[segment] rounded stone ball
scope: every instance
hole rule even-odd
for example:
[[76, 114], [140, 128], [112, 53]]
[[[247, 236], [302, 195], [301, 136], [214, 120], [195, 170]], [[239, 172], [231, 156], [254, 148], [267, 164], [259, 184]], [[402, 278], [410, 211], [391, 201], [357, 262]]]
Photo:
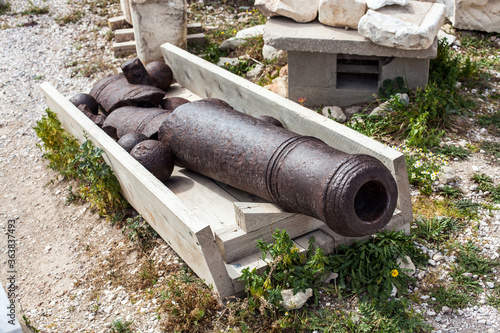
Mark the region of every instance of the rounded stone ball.
[[190, 103], [190, 101], [184, 98], [180, 97], [171, 97], [169, 98], [163, 99], [160, 104], [160, 105], [163, 109], [171, 111], [175, 110], [178, 106], [185, 104]]
[[260, 116], [256, 117], [256, 118], [266, 122], [274, 125], [278, 127], [284, 128], [284, 127], [280, 121], [273, 117], [269, 116], [262, 115], [264, 116]]
[[124, 135], [118, 140], [118, 144], [123, 148], [129, 153], [130, 153], [135, 146], [139, 143], [148, 139], [146, 135], [135, 132], [131, 132]]
[[86, 105], [92, 114], [97, 115], [98, 113], [98, 104], [95, 98], [88, 94], [84, 93], [79, 93], [70, 98], [70, 102], [74, 104], [77, 107], [81, 105]]
[[160, 61], [155, 61], [146, 65], [145, 67], [147, 71], [153, 80], [155, 86], [164, 91], [167, 91], [172, 83], [173, 79], [173, 73], [170, 67], [166, 64]]
[[169, 179], [173, 171], [174, 165], [174, 157], [169, 147], [161, 142], [154, 140], [148, 140], [138, 143], [129, 154], [134, 158], [149, 171], [162, 182], [164, 182]]

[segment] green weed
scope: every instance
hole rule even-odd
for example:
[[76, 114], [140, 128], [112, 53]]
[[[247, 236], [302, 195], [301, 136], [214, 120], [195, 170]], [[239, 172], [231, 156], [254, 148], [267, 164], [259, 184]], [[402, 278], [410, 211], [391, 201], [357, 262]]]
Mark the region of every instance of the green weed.
[[495, 204], [496, 203], [500, 203], [500, 185], [494, 186], [492, 178], [483, 173], [484, 174], [478, 174], [476, 173], [471, 176], [471, 178], [474, 182], [478, 184], [478, 189], [482, 191], [487, 192], [486, 191], [490, 193], [489, 196]]
[[439, 146], [432, 148], [432, 152], [439, 154], [449, 157], [453, 158], [457, 158], [460, 160], [467, 160], [472, 153], [469, 149], [458, 146], [450, 145], [442, 145], [444, 146]]
[[500, 285], [497, 284], [496, 286], [488, 297], [487, 299], [488, 303], [489, 304], [499, 310], [500, 310]]
[[429, 302], [434, 306], [436, 310], [440, 310], [443, 306], [447, 306], [452, 309], [456, 309], [463, 308], [473, 301], [473, 297], [472, 297], [461, 288], [455, 284], [450, 286], [446, 286], [440, 285], [431, 288], [430, 296], [436, 299], [435, 301], [431, 299]]
[[63, 25], [74, 23], [78, 22], [84, 15], [83, 11], [77, 9], [77, 10], [72, 11], [71, 13], [60, 18], [55, 18], [55, 20], [58, 24]]
[[423, 254], [414, 246], [413, 240], [413, 236], [407, 236], [403, 232], [387, 231], [375, 234], [370, 240], [359, 242], [354, 242], [352, 246], [339, 245], [336, 254], [329, 257], [331, 264], [329, 267], [331, 271], [336, 272], [340, 275], [337, 280], [341, 288], [351, 291], [352, 293], [359, 294], [366, 292], [369, 297], [375, 299], [387, 299], [392, 292], [393, 284], [402, 294], [406, 291], [409, 283], [415, 281], [406, 271], [400, 268], [397, 262], [398, 258], [410, 257], [415, 262], [425, 262]]
[[235, 64], [231, 64], [227, 63], [223, 66], [221, 67], [229, 71], [234, 74], [244, 77], [245, 77], [246, 73], [256, 66], [254, 65], [256, 64], [251, 64], [251, 62], [247, 60], [242, 60], [244, 61], [240, 61]]
[[139, 215], [132, 218], [127, 218], [123, 226], [122, 233], [126, 235], [131, 241], [136, 242], [143, 248], [147, 246], [152, 240], [158, 237], [158, 235], [154, 229], [147, 223], [142, 216]]
[[382, 85], [379, 89], [379, 98], [382, 100], [388, 100], [394, 95], [398, 93], [404, 93], [408, 94], [410, 91], [407, 86], [402, 77], [397, 77], [395, 80], [387, 79], [383, 81]]
[[34, 128], [35, 132], [42, 141], [44, 146], [38, 146], [43, 152], [43, 157], [49, 161], [49, 167], [59, 172], [64, 176], [68, 178], [79, 180], [78, 194], [81, 198], [90, 202], [91, 206], [96, 208], [101, 215], [106, 216], [110, 216], [123, 210], [128, 204], [124, 198], [120, 195], [120, 184], [114, 175], [112, 169], [104, 161], [102, 156], [103, 150], [94, 146], [92, 142], [87, 140], [80, 146], [75, 138], [65, 132], [55, 113], [47, 109], [46, 113]]
[[462, 193], [460, 189], [452, 186], [446, 185], [443, 186], [443, 187], [439, 189], [439, 192], [444, 196], [448, 198], [454, 199], [458, 199], [462, 197]]
[[133, 331], [131, 327], [133, 325], [133, 321], [122, 321], [122, 319], [116, 319], [112, 321], [111, 326], [111, 333], [132, 333]]
[[24, 313], [22, 317], [23, 319], [25, 324], [32, 332], [36, 333], [40, 333], [41, 331], [32, 325], [28, 317]]
[[164, 329], [169, 332], [204, 332], [212, 325], [220, 306], [210, 290], [205, 287], [201, 281], [197, 283], [188, 283], [181, 281], [177, 276], [173, 276], [168, 279], [165, 289], [161, 292], [159, 312], [160, 314], [164, 312], [167, 314], [167, 318], [161, 323]]
[[495, 135], [500, 135], [500, 112], [498, 111], [492, 114], [486, 114], [479, 116], [478, 121], [479, 125], [488, 129], [489, 132]]
[[[267, 244], [261, 240], [258, 241], [258, 247], [262, 253], [262, 259], [268, 263], [263, 274], [258, 275], [255, 268], [251, 271], [247, 268], [244, 269], [239, 280], [245, 282], [245, 290], [250, 298], [249, 302], [252, 309], [258, 308], [261, 303], [265, 304], [269, 303], [275, 306], [279, 306], [279, 301], [282, 300], [281, 291], [285, 289], [293, 289], [294, 293], [310, 288], [315, 288], [320, 282], [322, 278], [326, 273], [326, 266], [329, 263], [321, 248], [314, 248], [314, 236], [309, 239], [309, 246], [306, 254], [301, 254], [299, 250], [290, 239], [285, 230], [281, 231], [277, 229], [273, 234], [274, 244]], [[271, 261], [266, 261], [267, 253], [271, 256]]]
[[458, 220], [452, 218], [442, 217], [435, 217], [431, 219], [419, 219], [415, 220], [415, 235], [419, 238], [439, 245], [439, 243], [451, 237], [453, 233], [461, 229], [461, 225]]
[[6, 4], [0, 4], [0, 15], [4, 15], [10, 12], [11, 8], [11, 4], [8, 2], [4, 3]]
[[481, 150], [482, 148], [486, 153], [494, 156], [499, 162], [500, 160], [500, 143], [490, 142], [483, 141], [479, 146]]
[[49, 7], [47, 6], [39, 7], [35, 5], [34, 5], [32, 1], [29, 1], [29, 6], [27, 10], [21, 12], [21, 15], [25, 16], [30, 15], [39, 15], [48, 14], [49, 12]]
[[407, 170], [410, 184], [417, 185], [421, 194], [428, 195], [432, 194], [432, 185], [439, 177], [443, 166], [448, 165], [448, 160], [445, 156], [438, 154], [434, 154], [431, 152], [427, 152], [420, 148], [415, 148], [402, 146], [402, 152], [405, 154]]

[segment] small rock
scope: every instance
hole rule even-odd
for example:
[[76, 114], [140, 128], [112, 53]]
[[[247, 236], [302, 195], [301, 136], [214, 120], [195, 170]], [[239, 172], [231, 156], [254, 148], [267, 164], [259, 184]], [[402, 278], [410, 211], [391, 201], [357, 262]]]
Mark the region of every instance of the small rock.
[[428, 261], [428, 265], [429, 264], [433, 266], [436, 266], [437, 264], [435, 260], [431, 259], [429, 259]]
[[479, 276], [475, 274], [474, 276], [473, 274], [473, 278], [472, 276], [473, 280], [478, 280]]
[[288, 86], [287, 79], [283, 77], [278, 77], [273, 80], [271, 84], [265, 86], [263, 87], [281, 96], [286, 98], [288, 95]]
[[305, 293], [301, 291], [294, 295], [293, 289], [282, 290], [281, 294], [283, 299], [280, 303], [281, 307], [282, 305], [286, 310], [299, 309], [304, 305], [308, 298], [312, 296], [312, 288], [307, 288]]
[[48, 253], [52, 248], [50, 245], [45, 247], [45, 252]]
[[322, 109], [322, 114], [326, 117], [330, 117], [339, 122], [344, 123], [347, 119], [346, 115], [345, 115], [340, 107], [336, 106], [327, 106]]
[[432, 257], [433, 260], [437, 262], [442, 261], [446, 258], [442, 255], [443, 254], [437, 253]]
[[246, 76], [248, 80], [254, 81], [258, 79], [263, 73], [264, 69], [264, 65], [258, 64], [254, 67], [254, 68], [246, 73]]
[[486, 286], [490, 289], [493, 289], [495, 286], [493, 282], [486, 282]]
[[476, 191], [478, 189], [478, 185], [476, 184], [474, 184], [470, 186], [469, 189], [471, 191]]
[[471, 273], [463, 273], [462, 275], [466, 277], [471, 278], [473, 277], [473, 274]]
[[443, 173], [440, 175], [439, 179], [441, 183], [446, 184], [450, 183], [456, 180], [457, 178], [457, 176], [454, 168], [450, 166], [444, 166], [442, 169]]
[[452, 311], [452, 309], [446, 306], [443, 306], [441, 310], [444, 314], [450, 314]]
[[436, 312], [432, 310], [427, 310], [426, 314], [429, 316], [435, 316], [436, 314]]
[[265, 44], [263, 47], [262, 52], [263, 57], [265, 60], [272, 61], [274, 60], [276, 63], [276, 65], [281, 66], [287, 63], [287, 51], [285, 50], [277, 49], [269, 45]]
[[334, 280], [338, 278], [338, 273], [333, 272], [331, 273], [324, 279], [323, 283], [328, 284], [332, 281], [330, 280]]
[[397, 259], [397, 263], [401, 269], [409, 270], [408, 275], [414, 275], [416, 271], [416, 268], [412, 261], [410, 257], [406, 256], [404, 258], [398, 257]]

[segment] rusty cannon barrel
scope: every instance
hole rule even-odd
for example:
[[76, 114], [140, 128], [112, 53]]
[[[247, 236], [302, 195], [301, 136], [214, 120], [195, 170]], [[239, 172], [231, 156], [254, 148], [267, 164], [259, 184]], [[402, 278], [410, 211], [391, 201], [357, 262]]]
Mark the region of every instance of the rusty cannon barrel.
[[333, 148], [316, 138], [298, 134], [236, 111], [228, 107], [202, 101], [180, 105], [160, 126], [159, 139], [171, 147], [176, 160], [187, 168], [273, 202], [289, 211], [312, 216], [323, 221], [334, 231], [343, 236], [357, 237], [371, 234], [383, 228], [390, 220], [396, 207], [397, 193], [397, 186], [389, 170], [378, 160], [367, 155], [358, 154], [354, 155], [345, 153]]

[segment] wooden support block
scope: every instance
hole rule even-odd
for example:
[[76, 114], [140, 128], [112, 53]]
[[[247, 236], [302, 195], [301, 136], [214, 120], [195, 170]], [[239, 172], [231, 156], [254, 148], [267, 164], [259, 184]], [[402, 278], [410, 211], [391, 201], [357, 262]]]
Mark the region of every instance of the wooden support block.
[[113, 43], [114, 56], [117, 57], [123, 55], [129, 54], [133, 54], [137, 52], [136, 49], [136, 42], [134, 41], [127, 41], [129, 42]]
[[115, 17], [108, 19], [108, 25], [111, 30], [112, 31], [126, 27], [127, 25], [126, 21], [125, 16], [117, 16], [119, 17]]
[[117, 43], [118, 43], [136, 40], [135, 39], [134, 30], [133, 28], [128, 28], [124, 29], [118, 29], [114, 31], [115, 41]]
[[304, 215], [294, 214], [294, 215], [276, 222], [252, 232], [247, 233], [238, 226], [234, 226], [222, 229], [215, 233], [216, 242], [223, 258], [226, 263], [235, 261], [251, 254], [260, 251], [256, 248], [257, 240], [261, 239], [266, 242], [270, 242], [273, 240], [272, 235], [273, 231], [277, 229], [286, 229], [291, 239], [300, 236], [317, 229], [325, 225], [322, 221]]
[[301, 247], [307, 250], [309, 246], [309, 241], [311, 237], [314, 237], [314, 241], [313, 243], [315, 247], [321, 248], [324, 252], [326, 254], [333, 252], [334, 248], [334, 242], [333, 238], [324, 232], [320, 230], [316, 230], [305, 235], [295, 238], [294, 241], [296, 243]]
[[202, 33], [199, 33], [195, 34], [191, 34], [187, 35], [187, 41], [188, 43], [199, 44], [205, 44], [206, 42], [205, 35]]
[[187, 30], [188, 34], [194, 34], [203, 32], [202, 25], [202, 24], [198, 22], [194, 22], [192, 23], [188, 23], [187, 26]]
[[234, 202], [234, 207], [237, 225], [247, 233], [249, 233], [273, 224], [282, 220], [299, 214], [287, 212], [274, 204], [270, 203], [240, 202]]

